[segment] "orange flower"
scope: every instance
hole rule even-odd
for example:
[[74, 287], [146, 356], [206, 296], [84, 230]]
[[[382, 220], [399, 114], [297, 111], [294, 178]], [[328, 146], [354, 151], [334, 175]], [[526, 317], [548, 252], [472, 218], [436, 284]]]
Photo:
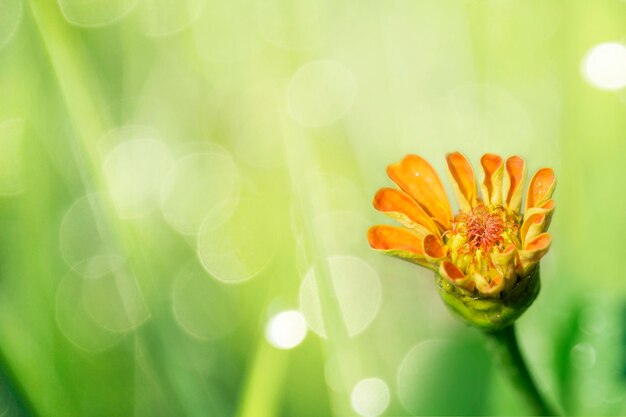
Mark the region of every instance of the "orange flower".
[[[376, 193], [373, 203], [375, 208], [401, 223], [405, 228], [384, 225], [372, 226], [368, 232], [368, 239], [372, 248], [432, 269], [438, 273], [440, 290], [445, 298], [450, 295], [462, 299], [464, 306], [452, 306], [456, 310], [468, 308], [467, 299], [500, 299], [510, 304], [520, 302], [527, 307], [528, 299], [519, 300], [521, 288], [534, 299], [538, 290], [538, 261], [549, 251], [551, 236], [546, 232], [556, 204], [550, 199], [556, 183], [553, 169], [541, 168], [531, 179], [528, 187], [523, 216], [521, 209], [526, 170], [524, 161], [518, 156], [512, 156], [505, 161], [495, 154], [484, 154], [480, 161], [483, 173], [479, 196], [473, 170], [467, 159], [459, 151], [446, 155], [447, 168], [460, 209], [454, 216], [440, 179], [430, 164], [418, 155], [408, 155], [397, 164], [390, 165], [386, 173], [401, 189], [383, 188]], [[537, 281], [536, 285], [526, 281]]]

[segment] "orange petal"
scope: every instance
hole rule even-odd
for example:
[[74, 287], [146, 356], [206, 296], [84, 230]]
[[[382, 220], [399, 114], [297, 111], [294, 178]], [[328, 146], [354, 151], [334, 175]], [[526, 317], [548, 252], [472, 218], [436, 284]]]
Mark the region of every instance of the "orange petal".
[[445, 260], [440, 265], [439, 270], [439, 274], [447, 280], [450, 284], [461, 287], [468, 287], [470, 284], [470, 277], [465, 275], [459, 268], [449, 261]]
[[524, 221], [525, 221], [532, 216], [536, 214], [543, 214], [545, 217], [544, 231], [547, 231], [552, 219], [553, 213], [555, 209], [555, 204], [554, 200], [550, 199], [542, 204], [541, 206], [537, 207], [533, 207], [526, 210], [524, 214]]
[[505, 278], [506, 284], [514, 284], [514, 280], [512, 280], [516, 274], [515, 267], [515, 263], [517, 252], [517, 247], [513, 244], [508, 245], [503, 252], [498, 252], [490, 254], [490, 258], [498, 272]]
[[376, 194], [373, 201], [373, 207], [399, 222], [406, 227], [411, 229], [422, 236], [432, 233], [439, 235], [439, 231], [431, 219], [424, 211], [411, 197], [400, 191], [389, 188], [381, 188]]
[[411, 232], [407, 230], [397, 227], [385, 225], [372, 226], [368, 231], [368, 240], [371, 247], [384, 253], [393, 256], [399, 257], [412, 262], [428, 267], [432, 267], [424, 257], [422, 239]]
[[447, 154], [446, 158], [448, 170], [453, 186], [457, 200], [460, 206], [463, 211], [469, 211], [476, 205], [477, 199], [477, 192], [474, 174], [471, 166], [465, 156], [458, 152]]
[[549, 200], [553, 192], [556, 185], [556, 178], [553, 170], [549, 168], [542, 168], [536, 172], [534, 176], [531, 178], [528, 189], [527, 194], [525, 210], [530, 208], [537, 207]]
[[440, 180], [435, 171], [429, 163], [419, 156], [413, 155], [407, 155], [400, 163], [390, 165], [387, 170], [388, 176], [404, 191], [410, 196], [423, 208], [426, 213], [432, 217], [443, 230], [449, 229], [452, 218], [452, 212], [444, 190]]
[[527, 218], [522, 225], [520, 229], [520, 239], [523, 247], [524, 247], [525, 242], [529, 242], [537, 236], [545, 231], [546, 218], [545, 214], [539, 213], [535, 213]]
[[495, 275], [489, 282], [481, 275], [477, 273], [474, 273], [473, 277], [477, 288], [480, 293], [487, 295], [493, 296], [497, 295], [504, 289], [504, 285], [505, 281], [502, 275]]
[[503, 193], [505, 197], [504, 205], [510, 212], [519, 212], [520, 210], [522, 198], [522, 189], [526, 174], [525, 164], [522, 158], [518, 156], [512, 156], [507, 159], [505, 164], [506, 170], [506, 174], [504, 178]]
[[529, 267], [537, 263], [549, 250], [552, 240], [550, 233], [542, 233], [526, 243], [523, 250], [519, 251], [519, 257], [524, 271], [527, 271]]
[[502, 180], [504, 167], [503, 160], [500, 156], [493, 154], [484, 154], [481, 158], [481, 165], [485, 176], [481, 185], [481, 189], [485, 202], [495, 205], [499, 205], [502, 204]]
[[444, 247], [442, 242], [440, 238], [433, 234], [429, 234], [423, 238], [423, 252], [426, 257], [429, 261], [433, 263], [437, 263], [446, 257]]

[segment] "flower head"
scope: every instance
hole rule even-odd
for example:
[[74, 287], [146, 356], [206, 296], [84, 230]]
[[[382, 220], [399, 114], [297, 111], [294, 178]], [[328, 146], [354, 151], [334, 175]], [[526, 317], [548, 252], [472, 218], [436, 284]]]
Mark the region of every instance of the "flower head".
[[367, 237], [372, 248], [435, 270], [439, 291], [445, 302], [471, 324], [488, 329], [501, 328], [513, 322], [534, 300], [539, 290], [539, 275], [538, 262], [548, 252], [552, 237], [546, 232], [556, 205], [551, 197], [557, 181], [551, 168], [538, 169], [528, 184], [523, 214], [521, 210], [526, 170], [524, 161], [518, 156], [512, 156], [505, 161], [495, 154], [484, 154], [480, 161], [483, 173], [479, 195], [472, 166], [459, 151], [446, 155], [447, 168], [460, 209], [454, 216], [441, 182], [435, 171], [427, 161], [417, 155], [408, 155], [398, 163], [389, 166], [386, 173], [401, 189], [383, 188], [376, 193], [373, 203], [375, 208], [401, 223], [404, 227], [381, 225], [370, 227]]

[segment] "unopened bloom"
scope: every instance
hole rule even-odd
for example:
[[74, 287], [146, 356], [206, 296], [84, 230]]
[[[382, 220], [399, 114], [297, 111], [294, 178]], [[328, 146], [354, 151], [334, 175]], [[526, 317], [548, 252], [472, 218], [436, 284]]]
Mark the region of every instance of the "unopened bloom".
[[483, 172], [479, 195], [473, 170], [467, 159], [459, 151], [446, 155], [447, 168], [460, 209], [454, 216], [441, 182], [435, 171], [427, 161], [417, 155], [408, 155], [397, 164], [390, 165], [387, 170], [388, 175], [401, 189], [383, 188], [376, 193], [373, 203], [375, 208], [401, 223], [404, 227], [381, 225], [371, 227], [368, 232], [369, 243], [375, 249], [434, 270], [440, 294], [449, 306], [471, 324], [488, 329], [497, 329], [512, 323], [534, 300], [539, 290], [539, 260], [548, 252], [552, 239], [547, 230], [556, 204], [551, 198], [556, 182], [553, 170], [544, 167], [535, 173], [529, 182], [523, 213], [521, 209], [526, 172], [525, 162], [518, 156], [512, 156], [505, 161], [495, 154], [484, 154], [480, 161]]

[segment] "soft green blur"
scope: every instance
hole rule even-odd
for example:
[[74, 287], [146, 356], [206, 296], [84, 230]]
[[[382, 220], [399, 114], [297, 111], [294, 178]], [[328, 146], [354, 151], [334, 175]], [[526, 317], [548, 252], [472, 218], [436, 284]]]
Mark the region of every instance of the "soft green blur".
[[[603, 42], [626, 42], [626, 1], [614, 0], [362, 0], [0, 0], [0, 413], [4, 416], [274, 416], [521, 415], [528, 411], [490, 357], [480, 333], [453, 319], [436, 293], [431, 272], [370, 251], [364, 236], [369, 225], [388, 221], [370, 207], [376, 189], [390, 185], [384, 167], [411, 152], [431, 160], [452, 195], [444, 170], [444, 153], [460, 149], [476, 164], [484, 152], [523, 156], [531, 173], [544, 165], [554, 168], [558, 177], [552, 249], [541, 265], [542, 290], [536, 302], [517, 323], [523, 350], [539, 385], [549, 399], [570, 415], [626, 415], [626, 269], [624, 262], [625, 215], [626, 89], [603, 90], [593, 85], [581, 69], [590, 49]], [[273, 322], [281, 311], [302, 310], [310, 328], [303, 342], [289, 351], [277, 348], [268, 341], [297, 344], [302, 322]], [[618, 79], [626, 77], [624, 62], [611, 70]]]

